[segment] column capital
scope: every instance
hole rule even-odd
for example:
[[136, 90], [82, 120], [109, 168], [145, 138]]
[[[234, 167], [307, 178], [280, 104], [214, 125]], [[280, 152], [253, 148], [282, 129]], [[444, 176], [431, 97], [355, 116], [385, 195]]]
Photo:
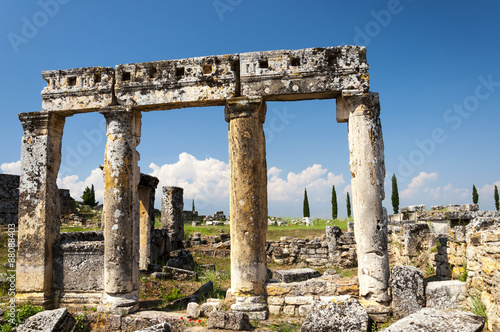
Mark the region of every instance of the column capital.
[[265, 122], [266, 111], [267, 107], [265, 102], [262, 98], [258, 98], [239, 97], [226, 100], [225, 111], [225, 119], [228, 123], [231, 120], [238, 118], [254, 118], [258, 120], [263, 123]]
[[380, 114], [379, 93], [368, 92], [361, 95], [346, 96], [338, 97], [336, 101], [337, 107], [337, 122], [341, 123], [343, 122], [347, 122], [351, 113], [355, 116], [358, 115], [367, 115], [371, 117], [378, 117]]
[[47, 111], [40, 111], [36, 112], [21, 113], [18, 115], [22, 125], [25, 134], [30, 134], [35, 136], [48, 135], [50, 131], [50, 135], [56, 135], [61, 138], [65, 122], [65, 116], [51, 112]]
[[140, 137], [141, 117], [141, 112], [135, 110], [130, 106], [123, 106], [110, 106], [102, 107], [99, 111], [99, 113], [103, 114], [106, 119], [107, 123], [108, 134], [126, 134], [133, 133], [135, 136]]

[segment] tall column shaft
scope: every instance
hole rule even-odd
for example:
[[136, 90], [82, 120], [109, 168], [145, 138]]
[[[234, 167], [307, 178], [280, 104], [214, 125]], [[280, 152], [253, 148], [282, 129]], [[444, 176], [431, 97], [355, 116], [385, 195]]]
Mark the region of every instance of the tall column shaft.
[[385, 195], [384, 190], [385, 166], [383, 141], [380, 118], [380, 107], [377, 93], [369, 93], [362, 96], [345, 97], [336, 101], [337, 105], [349, 113], [348, 126], [348, 139], [349, 143], [352, 195], [355, 236], [357, 245], [358, 267], [358, 275], [360, 291], [360, 296], [380, 302], [385, 302], [389, 301], [388, 289], [389, 267], [387, 245], [387, 223], [382, 206], [382, 201]]
[[170, 186], [162, 186], [161, 219], [161, 226], [163, 229], [167, 229], [170, 239], [170, 246], [169, 251], [178, 249], [182, 247], [182, 242], [184, 239], [184, 233], [183, 210], [184, 205], [183, 200], [183, 188]]
[[18, 298], [48, 308], [52, 307], [52, 274], [53, 247], [59, 232], [59, 195], [56, 182], [61, 160], [61, 142], [65, 121], [64, 117], [47, 111], [30, 113], [21, 113], [19, 117], [22, 123], [24, 132], [21, 151], [21, 170], [19, 192], [18, 246], [16, 274], [16, 290]]
[[[237, 297], [237, 302], [232, 308], [236, 310], [255, 311], [265, 309], [264, 290], [264, 284], [266, 280], [266, 267], [265, 246], [267, 226], [267, 176], [265, 138], [263, 128], [266, 110], [266, 104], [260, 99], [251, 99], [237, 98], [226, 103], [225, 116], [229, 124], [230, 201], [231, 241], [231, 292]], [[256, 301], [261, 303], [251, 310], [247, 310], [249, 306], [245, 298], [250, 298], [248, 302]]]
[[140, 174], [140, 181], [138, 190], [140, 205], [140, 249], [140, 255], [139, 266], [141, 270], [147, 270], [150, 263], [151, 265], [151, 237], [154, 226], [154, 209], [155, 193], [158, 182], [158, 178], [144, 174]]
[[100, 109], [101, 113], [105, 116], [107, 125], [107, 140], [103, 172], [105, 185], [103, 213], [104, 233], [104, 288], [103, 303], [107, 306], [101, 310], [117, 310], [130, 312], [138, 309], [139, 269], [139, 205], [138, 188], [139, 180], [138, 155], [136, 148], [140, 140], [141, 114], [126, 107], [113, 106]]

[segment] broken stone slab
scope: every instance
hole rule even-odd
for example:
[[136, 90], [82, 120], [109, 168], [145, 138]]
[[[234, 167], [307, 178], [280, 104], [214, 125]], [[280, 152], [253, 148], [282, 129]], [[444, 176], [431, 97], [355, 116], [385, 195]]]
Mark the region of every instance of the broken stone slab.
[[164, 280], [171, 279], [180, 281], [193, 280], [197, 279], [197, 273], [192, 271], [181, 269], [165, 266], [163, 268], [163, 272], [155, 272], [151, 274], [152, 278], [155, 279], [160, 280]]
[[30, 317], [21, 325], [17, 329], [18, 332], [29, 332], [33, 331], [52, 332], [70, 332], [74, 330], [75, 320], [72, 315], [68, 312], [66, 308], [62, 308], [60, 309], [43, 311], [34, 315]]
[[251, 330], [252, 328], [248, 315], [246, 313], [240, 312], [215, 311], [209, 314], [209, 317], [207, 321], [207, 329], [220, 329], [240, 331], [243, 330]]
[[477, 204], [462, 204], [460, 208], [461, 211], [466, 211], [470, 212], [475, 211], [479, 211], [479, 205]]
[[188, 250], [180, 249], [181, 250], [177, 250], [169, 252], [170, 259], [167, 262], [167, 266], [175, 268], [183, 269], [187, 270], [194, 271], [194, 260], [192, 255]]
[[274, 278], [282, 282], [286, 282], [286, 283], [303, 281], [314, 278], [319, 277], [321, 274], [316, 270], [309, 268], [305, 268], [303, 269], [280, 270], [274, 271]]
[[408, 212], [408, 213], [415, 212], [424, 212], [426, 211], [426, 207], [423, 203], [422, 205], [415, 205], [404, 207], [403, 206], [400, 210], [402, 214], [403, 213]]
[[344, 297], [337, 299], [332, 299], [328, 302], [322, 301], [316, 301], [314, 302], [310, 311], [305, 319], [301, 328], [301, 332], [319, 332], [328, 331], [359, 332], [364, 332], [368, 331], [369, 316], [367, 312], [356, 299], [349, 297]]
[[185, 307], [191, 302], [198, 302], [201, 296], [211, 293], [214, 289], [213, 281], [209, 281], [203, 285], [194, 293], [190, 296], [188, 296], [178, 299], [177, 300], [173, 302], [173, 306], [178, 306]]
[[447, 281], [443, 281], [429, 282], [426, 288], [426, 306], [431, 308], [448, 309], [462, 309], [467, 308], [467, 283], [456, 280], [449, 280]]
[[415, 267], [411, 266], [394, 266], [391, 271], [391, 275], [389, 283], [392, 291], [392, 307], [394, 316], [396, 319], [400, 319], [418, 311], [425, 306], [424, 283], [423, 273]]
[[188, 303], [187, 308], [187, 313], [186, 313], [188, 318], [196, 318], [200, 317], [201, 312], [199, 303], [194, 302], [190, 302], [192, 303]]
[[461, 205], [453, 204], [447, 204], [449, 205], [445, 205], [444, 208], [449, 212], [459, 212], [461, 209]]
[[169, 324], [165, 322], [166, 323], [162, 323], [143, 329], [135, 331], [137, 332], [170, 332], [171, 330], [171, 328]]
[[222, 308], [223, 302], [221, 299], [207, 299], [207, 301], [200, 306], [200, 315], [203, 317], [208, 317], [211, 312], [218, 311]]
[[447, 331], [474, 332], [478, 332], [482, 331], [486, 320], [482, 317], [468, 312], [457, 310], [441, 310], [430, 308], [425, 308], [398, 321], [387, 328], [384, 329], [380, 332], [390, 332], [413, 331], [424, 332]]

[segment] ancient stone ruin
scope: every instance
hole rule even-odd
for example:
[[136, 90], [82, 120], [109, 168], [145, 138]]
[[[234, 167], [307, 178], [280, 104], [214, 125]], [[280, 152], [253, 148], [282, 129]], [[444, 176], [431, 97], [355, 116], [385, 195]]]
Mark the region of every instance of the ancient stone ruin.
[[[41, 73], [48, 85], [42, 91], [42, 111], [19, 114], [24, 130], [21, 155], [21, 174], [19, 192], [19, 246], [17, 270], [17, 294], [20, 299], [49, 307], [58, 306], [58, 294], [54, 287], [54, 245], [58, 242], [59, 232], [56, 218], [59, 205], [56, 181], [61, 159], [61, 142], [66, 117], [85, 112], [99, 112], [106, 118], [107, 140], [104, 165], [103, 248], [103, 293], [100, 310], [128, 312], [136, 310], [138, 305], [139, 270], [141, 263], [139, 252], [141, 247], [140, 216], [148, 214], [150, 206], [140, 206], [140, 199], [146, 203], [148, 194], [137, 189], [140, 182], [137, 147], [140, 141], [142, 112], [201, 106], [225, 106], [225, 119], [229, 124], [231, 252], [231, 292], [236, 298], [233, 310], [252, 312], [254, 317], [265, 317], [267, 310], [265, 292], [266, 270], [267, 190], [266, 152], [263, 127], [267, 101], [289, 101], [313, 99], [337, 99], [337, 122], [347, 122], [352, 180], [353, 207], [358, 259], [360, 296], [380, 302], [389, 301], [388, 289], [389, 269], [387, 249], [387, 221], [382, 206], [385, 169], [378, 94], [369, 91], [369, 79], [365, 48], [354, 46], [333, 47], [245, 53], [121, 65], [111, 68], [95, 67], [48, 71]], [[172, 208], [182, 214], [182, 207], [172, 204]], [[166, 227], [176, 228], [165, 219]]]

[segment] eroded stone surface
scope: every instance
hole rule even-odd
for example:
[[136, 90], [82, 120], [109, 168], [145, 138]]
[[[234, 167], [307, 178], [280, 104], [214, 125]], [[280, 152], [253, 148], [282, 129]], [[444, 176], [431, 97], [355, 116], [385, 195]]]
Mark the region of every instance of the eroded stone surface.
[[20, 177], [17, 175], [4, 174], [0, 174], [0, 224], [18, 224], [18, 211], [19, 189], [19, 185]]
[[176, 250], [182, 247], [182, 241], [184, 238], [183, 211], [184, 202], [183, 201], [183, 188], [170, 186], [170, 187], [162, 187], [162, 201], [161, 205], [162, 209], [161, 218], [161, 225], [162, 229], [166, 229], [168, 231], [171, 242], [171, 248], [168, 250]]
[[46, 332], [72, 332], [75, 324], [75, 320], [72, 315], [68, 312], [66, 308], [62, 308], [60, 309], [43, 311], [32, 316], [27, 319], [22, 325], [17, 328], [17, 331], [22, 332], [33, 332], [37, 331]]
[[320, 273], [316, 270], [308, 268], [302, 269], [280, 270], [276, 270], [274, 274], [275, 278], [281, 282], [297, 282], [302, 281], [320, 276]]
[[426, 306], [429, 307], [441, 309], [467, 309], [467, 287], [466, 282], [462, 282], [458, 280], [451, 280], [447, 281], [429, 282], [426, 288]]
[[349, 116], [348, 127], [348, 133], [350, 157], [350, 168], [352, 175], [352, 199], [356, 245], [357, 245], [358, 269], [358, 274], [360, 290], [360, 296], [379, 302], [386, 302], [390, 299], [388, 293], [389, 266], [387, 244], [387, 217], [382, 206], [382, 201], [385, 197], [384, 188], [385, 167], [384, 160], [384, 151], [381, 125], [379, 117], [380, 109], [378, 94], [374, 93], [368, 93], [362, 96], [345, 97], [337, 100], [337, 108], [342, 112], [348, 112]]
[[425, 306], [424, 284], [422, 272], [413, 266], [394, 266], [391, 272], [390, 284], [392, 295], [392, 306], [395, 319], [398, 319], [405, 317], [419, 310]]
[[152, 263], [151, 238], [154, 227], [154, 208], [155, 194], [159, 179], [156, 177], [140, 173], [140, 180], [138, 190], [140, 205], [140, 233], [139, 237], [140, 247], [140, 253], [139, 266], [141, 270], [148, 270], [148, 265]]
[[321, 301], [315, 301], [301, 328], [301, 332], [316, 332], [331, 331], [354, 332], [364, 332], [368, 331], [369, 316], [366, 311], [356, 299], [349, 297], [345, 299], [333, 299], [327, 302]]
[[417, 312], [398, 321], [387, 328], [381, 330], [384, 332], [396, 332], [407, 331], [424, 332], [447, 331], [474, 332], [479, 332], [483, 330], [484, 322], [484, 318], [465, 311], [455, 310], [441, 310], [430, 308], [424, 308]]
[[246, 313], [238, 312], [216, 311], [209, 314], [209, 317], [207, 321], [207, 328], [212, 329], [222, 329], [238, 331], [245, 330], [251, 330], [252, 328], [248, 315]]

